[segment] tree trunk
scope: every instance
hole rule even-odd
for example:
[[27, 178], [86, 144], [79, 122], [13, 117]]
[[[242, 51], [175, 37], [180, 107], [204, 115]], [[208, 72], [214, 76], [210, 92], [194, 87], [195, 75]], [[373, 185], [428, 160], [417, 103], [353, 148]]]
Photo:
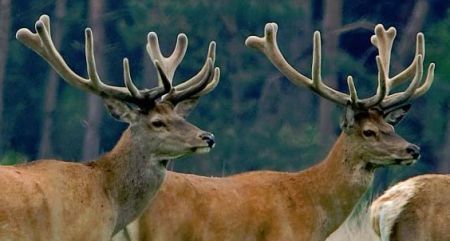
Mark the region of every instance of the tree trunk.
[[[323, 55], [326, 59], [325, 68], [327, 73], [323, 77], [325, 83], [332, 88], [336, 89], [338, 85], [337, 82], [337, 67], [335, 63], [337, 62], [337, 55], [339, 47], [339, 35], [334, 31], [341, 27], [342, 21], [342, 0], [325, 0], [324, 4], [322, 28], [323, 36]], [[335, 104], [323, 98], [320, 98], [318, 127], [319, 139], [320, 142], [323, 147], [328, 147], [336, 137], [336, 133], [334, 132], [335, 122], [331, 119]]]
[[[275, 73], [266, 77], [263, 83], [261, 83], [262, 89], [260, 98], [258, 99], [257, 112], [257, 117], [255, 121], [255, 125], [258, 131], [267, 132], [267, 128], [273, 128], [279, 125], [283, 118], [282, 117], [288, 115], [293, 117], [297, 122], [299, 126], [303, 125], [305, 120], [301, 110], [306, 110], [313, 108], [310, 97], [313, 95], [311, 91], [305, 88], [288, 88], [286, 92], [282, 87], [284, 83], [292, 87], [292, 83], [284, 82], [283, 77], [277, 70]], [[303, 72], [311, 67], [311, 59], [305, 58], [305, 55], [311, 54], [312, 26], [312, 5], [311, 0], [293, 0], [292, 7], [299, 11], [298, 20], [294, 22], [291, 28], [297, 30], [290, 33], [286, 53], [290, 53], [288, 59], [292, 60], [292, 66]], [[300, 108], [293, 112], [291, 103], [299, 103], [299, 100], [303, 100]], [[286, 26], [281, 26], [282, 29], [286, 29]]]
[[3, 100], [4, 86], [5, 76], [6, 78], [5, 72], [7, 61], [8, 52], [9, 44], [10, 19], [11, 4], [10, 0], [0, 0], [0, 32], [3, 34], [0, 34], [0, 153], [4, 152], [3, 151], [3, 144], [4, 136], [3, 132], [4, 128], [3, 123], [3, 110], [4, 104]]
[[[241, 62], [239, 58], [240, 54], [236, 51], [234, 52], [231, 50], [240, 49], [238, 45], [241, 42], [235, 38], [234, 38], [229, 41], [226, 47], [230, 54], [229, 55], [230, 60], [233, 60], [232, 63], [228, 63], [233, 70], [233, 73], [229, 75], [232, 81], [230, 82], [231, 86], [231, 102], [232, 104], [231, 109], [233, 114], [232, 125], [234, 129], [238, 130], [242, 127], [242, 123], [241, 116], [242, 115], [241, 104], [242, 99], [241, 97], [242, 89], [239, 82], [235, 80], [246, 79], [241, 77], [243, 73], [240, 67]], [[242, 145], [242, 141], [234, 141], [233, 144], [232, 154], [227, 162], [232, 163], [236, 163], [239, 161], [240, 149]], [[221, 170], [223, 174], [226, 170]], [[223, 169], [227, 168], [224, 164]]]
[[[87, 99], [87, 109], [88, 107], [86, 123], [87, 124], [83, 143], [83, 147], [82, 160], [90, 160], [95, 158], [99, 155], [100, 141], [100, 136], [99, 129], [102, 117], [103, 110], [102, 109], [102, 103], [100, 98], [92, 94], [88, 94]], [[96, 63], [99, 74], [102, 78], [106, 78], [104, 71], [105, 70], [104, 51], [105, 38], [104, 25], [102, 20], [102, 16], [104, 9], [104, 0], [89, 0], [89, 25], [93, 29], [94, 37], [94, 42], [96, 57]]]
[[281, 85], [281, 75], [277, 73], [277, 74], [267, 77], [262, 85], [261, 95], [258, 101], [256, 118], [254, 127], [258, 132], [262, 132], [268, 134], [266, 129], [271, 129], [275, 128], [279, 122], [279, 109], [281, 108], [280, 103], [280, 98], [282, 98]]
[[399, 61], [392, 61], [395, 63], [394, 70], [398, 72], [403, 70], [409, 63], [411, 58], [408, 57], [415, 55], [415, 46], [416, 42], [414, 41], [418, 32], [422, 30], [427, 13], [429, 8], [429, 3], [425, 0], [417, 0], [415, 4], [407, 24], [405, 30], [402, 35], [399, 45], [396, 52], [396, 56], [398, 57]]
[[[53, 155], [52, 142], [51, 138], [53, 131], [53, 115], [57, 101], [58, 90], [59, 82], [59, 78], [56, 72], [50, 69], [48, 80], [46, 87], [46, 91], [45, 98], [43, 114], [43, 120], [41, 128], [41, 135], [39, 145], [39, 151], [38, 155], [39, 159], [48, 158]], [[62, 25], [63, 18], [65, 17], [66, 11], [66, 0], [57, 0], [55, 8], [55, 15], [56, 19], [53, 22], [52, 30], [54, 43], [56, 48], [60, 49], [61, 44], [64, 33], [64, 29]]]

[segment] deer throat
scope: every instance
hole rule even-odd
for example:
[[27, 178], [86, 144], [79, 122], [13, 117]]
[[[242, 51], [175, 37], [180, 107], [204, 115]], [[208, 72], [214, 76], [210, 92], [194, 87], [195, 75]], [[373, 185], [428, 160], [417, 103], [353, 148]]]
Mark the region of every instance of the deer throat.
[[120, 142], [121, 144], [117, 146], [101, 160], [101, 165], [104, 170], [107, 186], [105, 187], [109, 192], [117, 214], [116, 219], [115, 232], [119, 231], [136, 218], [142, 213], [161, 185], [164, 179], [166, 172], [165, 162], [158, 159], [147, 150], [142, 148], [134, 142], [127, 138]]
[[119, 231], [136, 218], [144, 211], [150, 201], [159, 189], [165, 177], [166, 173], [165, 165], [159, 163], [155, 163], [146, 167], [136, 169], [128, 173], [122, 180], [122, 182], [116, 184], [116, 200], [118, 211], [117, 221], [116, 223], [115, 232]]

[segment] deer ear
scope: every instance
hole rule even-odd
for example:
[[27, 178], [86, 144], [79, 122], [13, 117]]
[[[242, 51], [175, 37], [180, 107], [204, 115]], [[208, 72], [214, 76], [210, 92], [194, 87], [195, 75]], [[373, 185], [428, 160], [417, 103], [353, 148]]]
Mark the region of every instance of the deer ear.
[[341, 122], [341, 128], [343, 131], [347, 131], [353, 127], [355, 122], [355, 113], [350, 104], [349, 103], [346, 107], [345, 114]]
[[107, 98], [109, 99], [104, 99], [105, 103], [106, 106], [111, 116], [116, 119], [124, 122], [131, 123], [136, 122], [139, 114], [138, 111], [137, 111], [133, 109], [125, 103], [124, 102], [113, 99]]
[[399, 123], [403, 118], [409, 110], [411, 106], [411, 104], [407, 104], [393, 110], [391, 110], [388, 112], [384, 114], [384, 120], [388, 123], [392, 125], [395, 125]]
[[185, 117], [189, 115], [191, 111], [195, 108], [198, 103], [199, 98], [197, 97], [193, 98], [190, 98], [182, 101], [177, 104], [174, 109], [177, 114], [183, 117]]

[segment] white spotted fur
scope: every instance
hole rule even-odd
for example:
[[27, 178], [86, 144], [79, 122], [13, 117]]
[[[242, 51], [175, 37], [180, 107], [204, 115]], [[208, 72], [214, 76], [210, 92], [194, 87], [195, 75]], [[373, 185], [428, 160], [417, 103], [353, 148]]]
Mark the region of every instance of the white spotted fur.
[[382, 241], [389, 241], [390, 234], [393, 227], [398, 217], [404, 208], [407, 203], [409, 202], [410, 198], [414, 196], [417, 190], [417, 181], [413, 179], [410, 179], [399, 183], [389, 189], [373, 203], [370, 209], [370, 213], [372, 225], [375, 231], [380, 237]]

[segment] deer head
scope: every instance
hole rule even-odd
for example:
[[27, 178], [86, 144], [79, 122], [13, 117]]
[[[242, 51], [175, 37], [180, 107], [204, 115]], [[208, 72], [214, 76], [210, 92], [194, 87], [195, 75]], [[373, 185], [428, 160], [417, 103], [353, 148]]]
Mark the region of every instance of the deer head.
[[103, 98], [111, 115], [119, 120], [129, 123], [129, 130], [131, 138], [134, 143], [140, 143], [139, 147], [152, 154], [153, 159], [165, 160], [194, 152], [208, 152], [214, 145], [214, 135], [201, 130], [187, 122], [184, 118], [196, 104], [199, 98], [213, 90], [218, 83], [220, 75], [219, 67], [214, 69], [215, 53], [215, 42], [210, 43], [206, 61], [202, 69], [190, 79], [176, 86], [172, 86], [173, 74], [183, 58], [187, 48], [187, 37], [183, 34], [179, 35], [173, 53], [167, 58], [162, 55], [159, 46], [157, 35], [151, 31], [148, 36], [147, 51], [157, 70], [159, 77], [159, 86], [151, 89], [138, 89], [133, 82], [130, 73], [128, 60], [124, 58], [123, 63], [125, 87], [118, 87], [109, 85], [102, 82], [97, 72], [94, 55], [93, 38], [91, 29], [87, 28], [85, 32], [85, 50], [87, 66], [88, 78], [82, 77], [70, 69], [54, 45], [50, 33], [50, 23], [48, 15], [42, 15], [35, 25], [36, 33], [24, 28], [19, 30], [16, 35], [17, 39], [33, 50], [48, 62], [53, 68], [65, 81], [71, 85], [99, 96]]
[[[268, 23], [265, 27], [265, 37], [250, 36], [246, 41], [247, 46], [255, 48], [264, 53], [274, 66], [292, 82], [297, 85], [306, 87], [323, 97], [345, 108], [345, 114], [341, 126], [348, 149], [352, 150], [353, 159], [365, 163], [367, 167], [374, 167], [395, 164], [410, 164], [420, 156], [419, 147], [408, 142], [396, 134], [393, 127], [406, 113], [409, 109], [408, 102], [424, 94], [432, 84], [435, 65], [430, 63], [426, 79], [421, 83], [423, 72], [423, 62], [425, 51], [423, 33], [418, 33], [417, 40], [415, 58], [409, 66], [402, 72], [392, 77], [389, 76], [389, 69], [392, 45], [397, 31], [392, 27], [387, 30], [380, 24], [375, 27], [375, 34], [371, 38], [371, 42], [379, 50], [376, 59], [378, 70], [378, 87], [375, 95], [364, 99], [359, 99], [352, 77], [347, 78], [349, 94], [340, 92], [329, 87], [322, 82], [321, 71], [321, 45], [320, 34], [317, 30], [314, 34], [313, 45], [312, 78], [308, 78], [295, 70], [284, 58], [278, 47], [276, 38], [278, 26], [274, 23]], [[413, 79], [405, 91], [391, 94], [391, 89], [409, 78]]]

